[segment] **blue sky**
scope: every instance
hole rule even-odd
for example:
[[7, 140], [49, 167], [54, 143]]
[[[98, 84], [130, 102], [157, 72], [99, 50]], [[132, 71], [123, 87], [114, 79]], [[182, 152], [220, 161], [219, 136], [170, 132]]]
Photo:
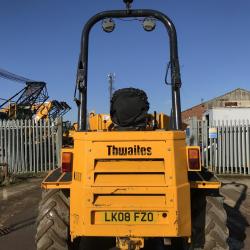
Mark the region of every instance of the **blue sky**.
[[[181, 90], [182, 102], [182, 110], [199, 103], [202, 99], [207, 100], [239, 87], [250, 90], [250, 0], [244, 0], [153, 0], [134, 0], [133, 8], [150, 8], [162, 11], [170, 17], [175, 24], [177, 30], [179, 46], [179, 55], [183, 86]], [[124, 8], [122, 0], [73, 0], [0, 0], [0, 67], [28, 78], [47, 81], [50, 99], [66, 100], [73, 108], [71, 113], [67, 115], [67, 119], [76, 120], [77, 114], [73, 98], [76, 69], [80, 46], [81, 31], [85, 22], [93, 15], [102, 10]], [[88, 109], [98, 112], [107, 112], [109, 106], [107, 76], [111, 71], [116, 74], [115, 89], [132, 86], [144, 89], [148, 94], [152, 110], [169, 112], [171, 107], [170, 92], [170, 87], [164, 84], [166, 65], [169, 59], [168, 44], [168, 38], [165, 30], [159, 22], [155, 31], [148, 33], [143, 30], [139, 22], [124, 22], [117, 20], [115, 32], [109, 34], [103, 33], [100, 24], [95, 27], [90, 36]], [[9, 97], [23, 86], [0, 78], [0, 97]]]

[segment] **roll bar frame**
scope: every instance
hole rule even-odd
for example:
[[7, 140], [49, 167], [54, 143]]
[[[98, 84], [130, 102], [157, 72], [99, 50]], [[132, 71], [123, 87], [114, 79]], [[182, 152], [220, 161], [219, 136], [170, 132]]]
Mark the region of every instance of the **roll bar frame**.
[[105, 11], [97, 14], [90, 18], [83, 28], [81, 40], [81, 50], [79, 58], [77, 73], [77, 84], [79, 92], [78, 109], [78, 131], [87, 131], [87, 93], [88, 71], [88, 58], [89, 36], [91, 30], [94, 25], [98, 22], [106, 18], [128, 18], [151, 17], [156, 19], [162, 22], [166, 28], [169, 36], [170, 50], [171, 79], [172, 93], [172, 130], [180, 130], [182, 122], [181, 119], [181, 109], [180, 94], [181, 80], [179, 63], [178, 54], [178, 47], [176, 30], [174, 25], [170, 18], [161, 12], [155, 10], [147, 9], [138, 9], [134, 10], [129, 9], [125, 10], [115, 10]]

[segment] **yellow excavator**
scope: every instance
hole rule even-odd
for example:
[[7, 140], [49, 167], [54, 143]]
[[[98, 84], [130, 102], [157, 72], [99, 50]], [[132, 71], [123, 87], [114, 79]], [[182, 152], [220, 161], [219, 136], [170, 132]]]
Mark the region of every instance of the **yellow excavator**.
[[71, 108], [70, 107], [67, 103], [62, 101], [53, 100], [51, 101], [47, 101], [41, 104], [34, 104], [32, 108], [36, 110], [34, 117], [35, 120], [38, 121], [41, 119], [45, 119], [48, 120], [49, 118], [54, 119], [57, 117], [65, 115]]

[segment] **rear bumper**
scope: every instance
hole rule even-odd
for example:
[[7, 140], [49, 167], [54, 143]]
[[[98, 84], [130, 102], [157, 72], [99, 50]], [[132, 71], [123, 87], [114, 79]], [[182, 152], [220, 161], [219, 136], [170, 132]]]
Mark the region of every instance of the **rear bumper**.
[[[71, 221], [70, 229], [72, 238], [79, 236], [92, 236], [115, 237], [189, 237], [191, 234], [190, 196], [190, 187], [188, 183], [177, 188], [163, 187], [123, 187], [120, 189], [110, 187], [86, 188], [81, 188], [81, 196], [78, 191], [71, 194], [78, 193], [78, 200], [78, 204], [74, 204], [76, 200], [72, 196], [71, 201], [70, 223]], [[107, 223], [100, 220], [100, 214], [104, 214], [105, 211], [124, 212], [151, 212], [160, 214], [156, 222], [143, 222], [129, 223], [124, 221]], [[168, 214], [164, 219], [163, 215], [164, 213]], [[85, 197], [81, 201], [80, 197]], [[138, 198], [137, 202], [134, 197]], [[113, 190], [116, 190], [115, 195]], [[161, 198], [163, 194], [164, 199]]]

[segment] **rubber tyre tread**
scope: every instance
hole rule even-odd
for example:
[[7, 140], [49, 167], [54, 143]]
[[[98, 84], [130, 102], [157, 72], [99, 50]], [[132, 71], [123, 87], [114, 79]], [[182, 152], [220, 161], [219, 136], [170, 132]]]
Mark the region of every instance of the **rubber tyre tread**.
[[39, 212], [37, 220], [37, 227], [36, 240], [37, 250], [72, 250], [72, 245], [69, 239], [69, 200], [61, 190], [49, 190], [44, 192], [43, 190], [42, 199], [39, 205]]
[[[199, 195], [191, 202], [193, 202], [194, 206], [192, 213], [192, 246], [188, 249], [193, 250], [228, 250], [229, 248], [228, 243], [229, 231], [227, 227], [227, 215], [223, 205], [223, 197], [211, 196], [207, 195], [204, 197], [198, 197]], [[200, 245], [201, 239], [203, 237], [203, 242], [202, 246]], [[203, 227], [203, 230], [200, 229]], [[204, 223], [204, 225], [201, 224]]]

